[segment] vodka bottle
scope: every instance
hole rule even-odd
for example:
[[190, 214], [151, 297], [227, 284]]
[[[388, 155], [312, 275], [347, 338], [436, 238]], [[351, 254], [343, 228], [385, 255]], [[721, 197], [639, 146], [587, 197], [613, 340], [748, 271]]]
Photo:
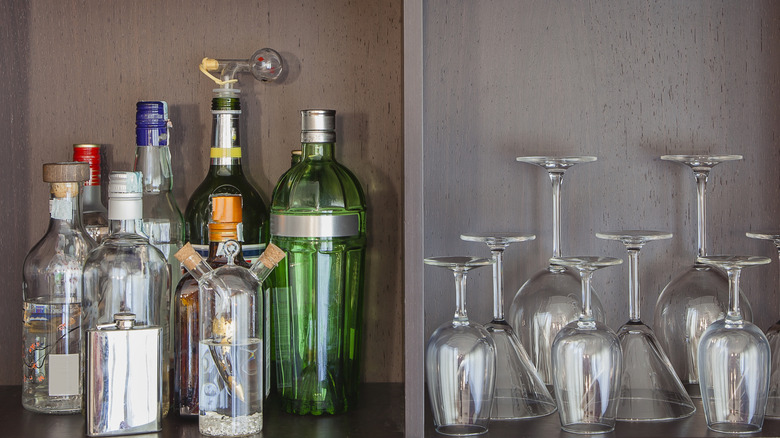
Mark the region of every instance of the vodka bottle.
[[99, 244], [108, 233], [108, 227], [107, 210], [102, 201], [101, 196], [101, 157], [100, 152], [101, 148], [99, 144], [85, 144], [73, 144], [73, 160], [79, 162], [87, 162], [90, 167], [90, 176], [83, 189], [82, 202], [82, 215], [84, 227], [92, 238]]
[[99, 324], [113, 323], [116, 313], [134, 313], [136, 326], [158, 326], [163, 328], [163, 350], [162, 414], [167, 413], [170, 405], [170, 391], [169, 386], [171, 369], [170, 362], [171, 353], [169, 349], [171, 342], [167, 340], [171, 335], [169, 305], [170, 276], [168, 264], [164, 256], [138, 229], [142, 216], [142, 178], [140, 172], [111, 172], [108, 186], [109, 194], [108, 216], [110, 229], [109, 234], [97, 248], [91, 251], [84, 265], [83, 298], [85, 328], [95, 328]]
[[175, 255], [198, 282], [199, 288], [199, 418], [199, 430], [203, 435], [230, 436], [240, 436], [258, 433], [262, 428], [264, 350], [263, 345], [263, 325], [258, 315], [263, 315], [260, 285], [284, 256], [284, 252], [271, 244], [250, 269], [235, 265], [235, 257], [241, 247], [236, 241], [230, 240], [224, 244], [228, 262], [215, 270], [199, 256], [188, 243]]
[[277, 390], [286, 411], [301, 414], [334, 414], [347, 411], [356, 401], [359, 377], [366, 233], [365, 200], [361, 187], [354, 175], [334, 159], [335, 127], [335, 110], [303, 110], [302, 115], [302, 161], [284, 174], [278, 182], [273, 194], [271, 209], [271, 241], [287, 253], [287, 258], [274, 272], [272, 279], [272, 331], [275, 339]]
[[82, 403], [82, 381], [80, 369], [82, 361], [80, 345], [82, 332], [81, 316], [82, 268], [88, 253], [96, 246], [82, 226], [80, 206], [80, 192], [83, 182], [89, 179], [89, 166], [84, 163], [51, 163], [43, 165], [43, 180], [51, 184], [49, 207], [51, 218], [45, 235], [28, 253], [23, 264], [23, 362], [22, 403], [26, 409], [38, 412], [59, 414], [80, 412]]
[[251, 263], [259, 256], [267, 242], [267, 207], [260, 194], [247, 179], [243, 172], [241, 163], [242, 151], [240, 143], [240, 111], [239, 89], [216, 89], [212, 104], [213, 123], [212, 130], [213, 135], [208, 174], [190, 198], [185, 212], [186, 238], [204, 258], [208, 253], [208, 226], [211, 206], [210, 197], [216, 194], [240, 194], [243, 198], [243, 240], [242, 245], [244, 257]]

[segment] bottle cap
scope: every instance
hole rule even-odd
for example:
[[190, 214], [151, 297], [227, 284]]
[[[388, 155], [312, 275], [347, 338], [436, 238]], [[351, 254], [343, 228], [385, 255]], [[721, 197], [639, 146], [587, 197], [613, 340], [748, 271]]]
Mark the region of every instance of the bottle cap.
[[321, 109], [309, 109], [305, 110], [301, 110], [301, 143], [334, 143], [336, 140], [335, 127], [335, 110]]
[[212, 219], [208, 225], [210, 241], [222, 241], [230, 239], [238, 240], [242, 240], [242, 236], [239, 236], [238, 228], [242, 221], [242, 195], [219, 195], [211, 197], [212, 203]]
[[110, 198], [141, 199], [142, 195], [142, 176], [141, 172], [121, 171], [112, 171], [109, 177], [108, 194]]
[[58, 163], [49, 163], [43, 164], [43, 181], [49, 183], [83, 182], [88, 180], [90, 175], [90, 169], [89, 164], [82, 162], [60, 162]]
[[168, 104], [164, 101], [141, 101], [136, 104], [137, 109], [136, 114], [136, 144], [139, 146], [168, 146]]
[[81, 143], [83, 144], [73, 144], [73, 161], [80, 162], [85, 162], [89, 164], [90, 168], [90, 177], [85, 185], [90, 186], [100, 186], [101, 176], [100, 172], [101, 160], [100, 144]]

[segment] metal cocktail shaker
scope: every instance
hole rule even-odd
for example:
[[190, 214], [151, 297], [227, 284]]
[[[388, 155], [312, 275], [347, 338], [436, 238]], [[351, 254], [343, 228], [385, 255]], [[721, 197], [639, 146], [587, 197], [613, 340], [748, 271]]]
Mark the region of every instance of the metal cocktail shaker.
[[117, 313], [114, 317], [114, 323], [101, 325], [87, 331], [87, 356], [86, 409], [86, 432], [88, 436], [112, 436], [161, 431], [162, 422], [162, 376], [163, 348], [161, 328], [157, 326], [134, 326], [135, 315], [131, 313]]

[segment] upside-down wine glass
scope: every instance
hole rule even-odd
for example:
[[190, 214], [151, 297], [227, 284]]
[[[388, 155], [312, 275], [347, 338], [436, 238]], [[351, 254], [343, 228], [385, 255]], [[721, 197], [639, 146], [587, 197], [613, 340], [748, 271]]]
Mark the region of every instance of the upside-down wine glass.
[[620, 344], [615, 333], [605, 324], [595, 320], [591, 306], [591, 278], [594, 270], [623, 263], [620, 258], [585, 256], [553, 258], [552, 263], [573, 267], [579, 272], [581, 278], [582, 312], [577, 320], [566, 325], [557, 334], [552, 347], [552, 359], [554, 387], [562, 430], [574, 433], [606, 433], [614, 430], [620, 386], [622, 353]]
[[698, 370], [703, 405], [708, 427], [716, 432], [729, 433], [752, 433], [761, 431], [767, 401], [770, 373], [770, 348], [767, 338], [759, 328], [742, 318], [739, 302], [739, 281], [742, 268], [769, 263], [770, 258], [757, 256], [710, 256], [698, 258], [703, 263], [718, 266], [726, 271], [729, 281], [729, 306], [727, 316], [711, 324], [702, 335], [698, 351]]
[[[582, 307], [580, 291], [580, 281], [578, 275], [570, 269], [550, 263], [546, 268], [536, 273], [522, 285], [512, 300], [508, 320], [528, 353], [542, 380], [548, 386], [552, 384], [551, 349], [554, 338], [560, 329], [570, 322], [577, 320]], [[546, 169], [552, 182], [553, 194], [552, 202], [553, 206], [553, 257], [561, 257], [561, 189], [564, 172], [576, 164], [596, 161], [597, 157], [587, 156], [555, 157], [536, 156], [532, 157], [517, 157], [517, 161], [537, 165]], [[593, 293], [591, 307], [594, 319], [598, 321], [604, 321], [603, 309], [597, 296]]]
[[[700, 397], [698, 384], [697, 353], [700, 338], [706, 328], [712, 323], [726, 315], [728, 299], [728, 281], [724, 273], [717, 269], [702, 263], [697, 259], [693, 265], [673, 278], [662, 291], [657, 300], [654, 315], [654, 326], [660, 342], [677, 374], [692, 397]], [[678, 162], [689, 166], [694, 172], [697, 188], [698, 257], [706, 256], [706, 186], [709, 173], [714, 166], [723, 162], [743, 159], [741, 155], [664, 155], [660, 159]], [[752, 321], [752, 312], [746, 298], [740, 297], [744, 320]]]
[[[768, 392], [768, 397], [765, 418], [780, 418], [780, 320], [768, 328], [765, 334], [770, 345], [772, 365], [771, 363], [770, 385]], [[773, 231], [771, 232], [746, 232], [747, 237], [773, 241], [780, 257], [780, 231]]]
[[442, 325], [434, 331], [426, 347], [426, 380], [437, 432], [446, 435], [475, 435], [487, 432], [495, 382], [495, 345], [492, 338], [484, 327], [468, 320], [465, 303], [466, 275], [469, 270], [494, 263], [491, 259], [467, 257], [433, 257], [424, 259], [425, 264], [447, 268], [453, 271], [456, 285], [455, 289], [456, 309], [453, 320]]
[[621, 241], [629, 254], [629, 321], [619, 328], [617, 334], [623, 353], [623, 368], [621, 381], [620, 398], [617, 410], [617, 420], [636, 422], [673, 420], [687, 417], [695, 413], [695, 406], [675, 372], [651, 329], [641, 321], [640, 312], [641, 304], [639, 270], [639, 252], [647, 242], [672, 238], [672, 233], [658, 231], [631, 230], [626, 231], [595, 233], [598, 238]]
[[461, 234], [461, 240], [485, 243], [491, 251], [493, 262], [493, 318], [485, 327], [494, 341], [496, 350], [496, 380], [490, 420], [510, 420], [532, 418], [548, 415], [556, 411], [556, 405], [545, 385], [541, 380], [525, 350], [517, 338], [511, 326], [504, 320], [503, 301], [504, 284], [503, 277], [503, 251], [512, 243], [536, 239], [534, 234], [488, 233], [475, 234]]

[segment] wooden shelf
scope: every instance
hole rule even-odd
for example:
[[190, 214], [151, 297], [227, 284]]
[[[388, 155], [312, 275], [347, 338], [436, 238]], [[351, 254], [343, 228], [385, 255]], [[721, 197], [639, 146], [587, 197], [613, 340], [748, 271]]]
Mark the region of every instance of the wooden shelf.
[[[298, 416], [282, 412], [272, 397], [265, 407], [262, 437], [355, 437], [370, 436], [374, 438], [399, 438], [404, 436], [403, 430], [404, 424], [403, 418], [404, 402], [402, 383], [366, 383], [361, 390], [360, 403], [350, 414], [331, 416]], [[85, 437], [84, 417], [80, 415], [49, 415], [33, 413], [24, 409], [21, 404], [21, 386], [0, 386], [0, 422], [3, 426], [0, 436], [12, 437], [65, 438]], [[184, 419], [175, 415], [170, 415], [163, 421], [163, 429], [160, 433], [143, 435], [145, 437], [172, 438], [200, 437], [197, 420]]]

